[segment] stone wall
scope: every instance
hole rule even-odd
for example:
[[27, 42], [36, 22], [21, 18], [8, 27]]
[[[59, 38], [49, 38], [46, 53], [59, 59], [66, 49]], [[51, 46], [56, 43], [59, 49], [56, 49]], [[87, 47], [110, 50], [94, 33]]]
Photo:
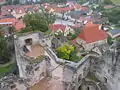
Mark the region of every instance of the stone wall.
[[114, 63], [113, 64], [113, 60], [112, 60], [115, 55], [111, 55], [113, 54], [111, 52], [107, 52], [103, 54], [102, 59], [98, 59], [100, 58], [96, 59], [94, 58], [95, 61], [94, 62], [96, 61], [98, 63], [94, 63], [96, 64], [94, 68], [95, 69], [95, 73], [96, 77], [109, 89], [104, 89], [107, 90], [120, 90], [120, 65], [119, 67], [120, 63], [119, 61], [117, 61]]
[[[39, 37], [39, 33], [30, 33], [32, 34], [27, 34], [16, 37], [14, 41], [15, 41], [15, 45], [16, 59], [19, 70], [19, 74], [21, 78], [34, 80], [34, 82], [37, 82], [41, 79], [39, 78], [43, 76], [41, 75], [46, 76], [46, 70], [48, 71], [50, 71], [46, 69], [51, 67], [50, 66], [46, 61], [47, 60], [43, 60], [39, 62], [34, 65], [35, 64], [30, 64], [31, 57], [30, 59], [30, 57], [26, 57], [25, 54], [25, 52], [23, 52], [23, 47], [25, 44], [25, 40], [31, 38], [32, 38], [32, 43], [33, 45], [38, 44], [40, 44], [41, 39], [40, 41]], [[26, 70], [26, 67], [32, 68], [31, 69], [30, 71]]]
[[39, 34], [37, 33], [33, 33], [31, 34], [27, 34], [23, 36], [18, 37], [18, 40], [17, 40], [20, 45], [21, 48], [24, 44], [25, 46], [25, 40], [31, 38], [32, 38], [32, 43], [33, 45], [38, 44], [39, 44], [40, 39], [39, 38]]

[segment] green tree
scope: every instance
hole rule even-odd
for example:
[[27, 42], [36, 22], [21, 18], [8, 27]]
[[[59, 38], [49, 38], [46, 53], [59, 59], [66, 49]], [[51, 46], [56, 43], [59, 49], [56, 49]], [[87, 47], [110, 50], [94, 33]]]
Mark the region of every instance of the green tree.
[[48, 24], [50, 24], [54, 23], [55, 19], [56, 21], [56, 16], [50, 13], [51, 14], [45, 13], [44, 16], [45, 14], [45, 18]]
[[13, 3], [14, 5], [19, 4], [19, 0], [14, 0]]
[[15, 31], [15, 27], [14, 26], [10, 26], [9, 29], [9, 34], [13, 34]]
[[108, 44], [112, 45], [113, 43], [114, 38], [113, 40], [113, 38], [109, 36], [107, 39]]
[[49, 27], [49, 24], [53, 23], [55, 21], [54, 16], [50, 15], [52, 14], [48, 14], [44, 13], [46, 14], [42, 13], [35, 13], [33, 14], [34, 13], [25, 15], [25, 18], [24, 16], [23, 20], [25, 23], [27, 27], [31, 28], [32, 31], [37, 31], [35, 30], [44, 32], [48, 31]]
[[0, 39], [0, 64], [3, 64], [9, 62], [11, 59], [12, 54], [9, 46], [8, 43], [7, 43], [5, 38], [1, 36]]
[[104, 4], [107, 4], [105, 5], [109, 4], [113, 4], [114, 3], [110, 0], [104, 0]]
[[7, 5], [12, 5], [13, 3], [13, 1], [11, 0], [7, 0]]
[[[120, 0], [111, 0], [112, 3], [118, 5], [120, 5]], [[108, 0], [106, 0], [106, 1], [107, 1]]]
[[57, 48], [57, 53], [59, 54], [57, 54], [59, 58], [65, 59], [68, 60], [70, 59], [70, 55], [72, 51], [73, 53], [74, 49], [74, 46], [65, 44]]
[[32, 31], [30, 27], [28, 26], [27, 26], [21, 30], [20, 33], [24, 33]]
[[4, 26], [0, 25], [0, 36], [4, 35], [3, 34], [3, 27]]
[[78, 3], [82, 4], [88, 1], [89, 0], [77, 0]]
[[113, 24], [119, 24], [120, 26], [120, 14], [119, 16], [120, 12], [120, 8], [119, 10], [120, 7], [115, 7], [115, 8], [108, 10], [104, 10], [103, 13], [103, 17], [107, 17], [109, 21]]

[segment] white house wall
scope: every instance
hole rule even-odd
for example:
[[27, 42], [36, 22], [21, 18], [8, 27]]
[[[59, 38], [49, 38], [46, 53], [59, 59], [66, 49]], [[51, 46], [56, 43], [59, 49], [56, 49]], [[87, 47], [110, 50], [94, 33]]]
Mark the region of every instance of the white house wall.
[[107, 39], [102, 40], [90, 43], [86, 43], [86, 42], [79, 38], [77, 38], [77, 43], [81, 45], [86, 49], [84, 50], [89, 50], [87, 51], [91, 50], [94, 46], [99, 46], [99, 45], [107, 43]]

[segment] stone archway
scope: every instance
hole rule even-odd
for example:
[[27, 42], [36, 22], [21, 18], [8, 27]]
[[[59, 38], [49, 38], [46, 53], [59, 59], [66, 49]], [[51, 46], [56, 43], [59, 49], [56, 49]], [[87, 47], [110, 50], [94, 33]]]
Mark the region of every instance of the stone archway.
[[78, 88], [78, 90], [99, 90], [99, 87], [96, 85], [97, 84], [92, 81], [88, 81], [84, 80]]

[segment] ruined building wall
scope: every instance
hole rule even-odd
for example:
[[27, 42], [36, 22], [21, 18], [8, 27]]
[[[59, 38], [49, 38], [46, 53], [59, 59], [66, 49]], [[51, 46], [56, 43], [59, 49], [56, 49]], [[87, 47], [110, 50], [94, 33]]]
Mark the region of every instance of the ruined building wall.
[[102, 58], [97, 59], [93, 58], [95, 59], [91, 60], [95, 62], [91, 64], [94, 64], [92, 66], [94, 67], [92, 69], [93, 71], [100, 81], [102, 81], [103, 84], [107, 86], [106, 87], [109, 89], [107, 90], [120, 90], [120, 61], [119, 63], [120, 58], [118, 58], [117, 62], [115, 59], [115, 53], [107, 52], [102, 56]]

